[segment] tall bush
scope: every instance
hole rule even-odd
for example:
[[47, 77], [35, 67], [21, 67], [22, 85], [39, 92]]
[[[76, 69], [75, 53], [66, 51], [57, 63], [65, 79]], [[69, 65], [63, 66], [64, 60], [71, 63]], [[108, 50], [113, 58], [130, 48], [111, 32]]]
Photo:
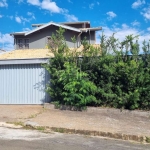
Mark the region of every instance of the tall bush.
[[96, 101], [95, 94], [97, 90], [97, 88], [94, 84], [93, 82], [89, 81], [88, 76], [88, 74], [82, 71], [79, 67], [81, 65], [81, 61], [79, 59], [80, 52], [79, 54], [69, 51], [68, 52], [68, 48], [65, 43], [64, 37], [62, 36], [65, 31], [61, 28], [56, 32], [55, 36], [53, 33], [51, 40], [49, 44], [50, 51], [54, 54], [54, 58], [49, 59], [49, 64], [46, 64], [45, 67], [51, 75], [50, 84], [51, 85], [47, 85], [47, 91], [50, 95], [53, 101], [57, 102], [58, 105], [64, 105], [74, 107], [78, 109], [82, 109], [86, 108], [87, 104], [89, 104], [93, 101]]
[[[89, 45], [85, 38], [82, 42], [83, 46], [83, 50], [79, 53], [75, 48], [74, 51], [70, 51], [66, 44], [63, 34], [65, 32], [61, 27], [52, 37], [49, 47], [51, 51], [54, 55], [54, 58], [50, 58], [49, 64], [44, 65], [51, 75], [50, 83], [47, 87], [47, 91], [51, 96], [53, 101], [57, 101], [59, 105], [60, 104], [70, 106], [74, 106], [78, 108], [83, 108], [88, 105], [95, 106], [106, 106], [118, 108], [131, 109], [150, 109], [150, 46], [149, 42], [144, 41], [142, 49], [144, 53], [141, 55], [139, 55], [140, 48], [138, 42], [138, 36], [130, 35], [126, 36], [124, 41], [121, 42], [117, 39], [116, 39], [114, 34], [108, 38], [102, 33], [100, 43], [100, 47], [96, 48], [91, 45]], [[75, 44], [76, 41], [75, 36], [72, 39]]]

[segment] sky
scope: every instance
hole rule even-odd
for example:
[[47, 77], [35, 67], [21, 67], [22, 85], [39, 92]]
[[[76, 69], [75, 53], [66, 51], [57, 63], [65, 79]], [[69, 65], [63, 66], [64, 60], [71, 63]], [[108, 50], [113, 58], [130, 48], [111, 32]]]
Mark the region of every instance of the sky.
[[[141, 44], [144, 39], [147, 41], [150, 39], [150, 0], [81, 0], [23, 0], [0, 0], [0, 49], [9, 50], [14, 50], [13, 43], [14, 41], [12, 36], [10, 36], [10, 33], [14, 32], [27, 31], [32, 30], [31, 24], [42, 23], [47, 23], [51, 21], [56, 22], [63, 22], [86, 21], [90, 21], [92, 27], [102, 27], [104, 34], [108, 37], [115, 33], [115, 37], [122, 41], [125, 39], [125, 36], [133, 34], [134, 35], [139, 35], [139, 43]], [[103, 31], [98, 31], [96, 34], [96, 42], [99, 43], [101, 39], [99, 38]]]

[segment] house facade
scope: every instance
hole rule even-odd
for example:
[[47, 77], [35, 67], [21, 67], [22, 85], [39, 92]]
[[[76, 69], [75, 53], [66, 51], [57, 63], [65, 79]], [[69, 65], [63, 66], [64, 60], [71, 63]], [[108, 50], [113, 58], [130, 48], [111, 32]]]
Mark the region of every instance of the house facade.
[[34, 29], [26, 32], [16, 32], [11, 34], [14, 38], [14, 44], [15, 50], [6, 52], [0, 54], [0, 92], [1, 90], [0, 99], [0, 104], [42, 104], [50, 101], [50, 95], [45, 91], [46, 87], [50, 80], [50, 76], [46, 69], [41, 65], [48, 63], [50, 58], [54, 57], [54, 54], [50, 52], [50, 50], [46, 48], [49, 38], [51, 38], [52, 33], [56, 34], [55, 33], [60, 27], [65, 29], [64, 36], [66, 40], [66, 43], [70, 49], [74, 48], [74, 44], [71, 39], [74, 35], [76, 39], [75, 47], [80, 48], [81, 42], [86, 36], [87, 41], [91, 44], [95, 44], [95, 32], [102, 29], [101, 27], [95, 28], [90, 28], [90, 22], [84, 22], [56, 23], [50, 22], [46, 24], [33, 24]]
[[[56, 30], [58, 30], [61, 26], [61, 28], [65, 29], [64, 38], [65, 36], [67, 46], [70, 48], [76, 48], [80, 47], [82, 39], [83, 40], [86, 36], [86, 40], [90, 43], [88, 44], [95, 44], [96, 40], [96, 31], [103, 29], [101, 27], [91, 28], [90, 26], [90, 22], [86, 21], [84, 22], [70, 22], [58, 23], [50, 22], [46, 24], [33, 24], [32, 27], [34, 27], [33, 30], [25, 32], [19, 32], [11, 33], [10, 36], [11, 34], [14, 38], [14, 46], [16, 50], [19, 49], [41, 49], [46, 48], [48, 41], [53, 33], [55, 34]], [[70, 39], [73, 37], [75, 37], [76, 41], [76, 43], [72, 43], [74, 42]]]

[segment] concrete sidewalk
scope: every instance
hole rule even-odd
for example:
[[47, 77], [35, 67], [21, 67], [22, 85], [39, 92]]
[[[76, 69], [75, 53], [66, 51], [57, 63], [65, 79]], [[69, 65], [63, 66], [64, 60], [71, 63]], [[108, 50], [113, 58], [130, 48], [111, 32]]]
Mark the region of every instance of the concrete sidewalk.
[[[53, 105], [50, 105], [43, 110], [41, 106], [23, 106], [25, 107], [17, 106], [7, 106], [2, 110], [0, 105], [1, 112], [0, 115], [0, 119], [7, 121], [7, 118], [10, 122], [12, 118], [13, 121], [20, 121], [25, 123], [27, 122], [31, 122], [36, 125], [50, 128], [51, 130], [56, 131], [69, 133], [73, 133], [89, 135], [101, 136], [120, 139], [127, 140], [131, 140], [139, 142], [150, 142], [150, 112], [140, 111], [129, 111], [125, 110], [121, 111], [119, 109], [103, 108], [88, 108], [88, 110], [83, 112], [75, 111], [62, 110], [54, 109]], [[12, 112], [8, 113], [8, 112], [12, 110], [14, 110]], [[5, 119], [1, 116], [5, 115]], [[13, 109], [12, 108], [12, 107], [17, 107]]]

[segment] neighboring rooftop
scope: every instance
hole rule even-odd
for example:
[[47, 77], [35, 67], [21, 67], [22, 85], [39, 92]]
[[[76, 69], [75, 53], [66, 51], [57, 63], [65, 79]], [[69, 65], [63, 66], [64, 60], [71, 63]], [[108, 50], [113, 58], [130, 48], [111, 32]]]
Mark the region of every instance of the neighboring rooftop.
[[0, 49], [0, 52], [7, 52], [4, 50]]
[[96, 27], [92, 28], [81, 28], [79, 29], [83, 32], [92, 31], [97, 31], [102, 30], [102, 27]]
[[[54, 57], [54, 54], [49, 51], [51, 50], [47, 49], [22, 49], [20, 50], [15, 50], [7, 52], [4, 53], [0, 55], [0, 60], [13, 59], [21, 59], [36, 58], [47, 58]], [[80, 46], [80, 47], [76, 49], [72, 48], [69, 49], [72, 51], [76, 50], [76, 52], [81, 52], [83, 49], [83, 45]], [[98, 44], [93, 44], [92, 46], [96, 48], [100, 48], [100, 45]]]
[[[65, 29], [70, 30], [77, 32], [81, 32], [94, 31], [102, 30], [102, 27], [90, 27], [90, 22], [88, 21], [83, 21], [81, 22], [64, 22], [58, 23], [52, 22], [40, 24], [32, 24], [32, 27], [37, 27], [35, 28], [34, 28], [31, 30], [30, 31], [18, 32], [11, 33], [10, 35], [22, 35], [26, 36], [30, 34], [40, 30], [49, 26], [53, 25], [59, 27], [61, 27]], [[73, 27], [71, 26], [76, 24], [84, 24], [84, 27], [83, 28], [79, 28]], [[85, 26], [86, 23], [88, 26]]]
[[23, 32], [18, 32], [10, 33], [10, 35], [23, 35], [29, 31], [25, 31]]
[[19, 50], [15, 50], [8, 52], [4, 53], [1, 55], [0, 56], [0, 60], [9, 59], [18, 59], [33, 58], [46, 58], [53, 57], [53, 54], [51, 53], [50, 52], [48, 49], [23, 49]]
[[[63, 24], [67, 25], [74, 24], [90, 24], [90, 21], [82, 21], [78, 22], [60, 22], [56, 24]], [[32, 27], [39, 27], [44, 25], [48, 23], [41, 23], [39, 24], [32, 24]]]

